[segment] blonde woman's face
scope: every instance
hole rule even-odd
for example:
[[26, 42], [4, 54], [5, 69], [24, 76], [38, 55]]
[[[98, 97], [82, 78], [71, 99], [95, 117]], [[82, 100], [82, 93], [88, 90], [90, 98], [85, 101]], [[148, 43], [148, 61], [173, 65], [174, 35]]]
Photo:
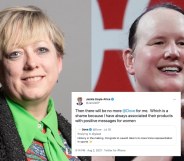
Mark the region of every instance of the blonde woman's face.
[[58, 56], [57, 52], [53, 44], [49, 38], [45, 38], [34, 42], [29, 43], [22, 47], [16, 47], [11, 49], [3, 55], [1, 62], [0, 75], [1, 82], [4, 89], [7, 94], [13, 99], [19, 102], [24, 101], [31, 101], [35, 100], [36, 101], [42, 100], [48, 98], [56, 82], [57, 82], [58, 76], [62, 68], [62, 60], [60, 56]]

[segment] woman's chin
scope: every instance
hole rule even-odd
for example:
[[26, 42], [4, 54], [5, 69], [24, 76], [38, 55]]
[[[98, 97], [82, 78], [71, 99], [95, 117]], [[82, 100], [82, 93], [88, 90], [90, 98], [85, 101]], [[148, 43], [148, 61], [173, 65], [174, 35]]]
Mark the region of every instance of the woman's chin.
[[183, 91], [184, 87], [180, 85], [176, 84], [169, 84], [171, 85], [167, 85], [160, 87], [160, 91], [163, 92], [179, 92]]
[[23, 101], [36, 101], [43, 100], [48, 97], [48, 95], [44, 93], [39, 92], [35, 93], [33, 92], [31, 93], [22, 95], [21, 98]]

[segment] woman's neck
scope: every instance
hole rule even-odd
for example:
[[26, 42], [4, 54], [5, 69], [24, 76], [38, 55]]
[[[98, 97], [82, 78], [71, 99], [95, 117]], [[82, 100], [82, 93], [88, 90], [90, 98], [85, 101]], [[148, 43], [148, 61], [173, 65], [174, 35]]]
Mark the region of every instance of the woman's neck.
[[48, 102], [49, 100], [39, 103], [36, 103], [32, 102], [29, 104], [27, 104], [23, 106], [33, 117], [39, 121], [41, 121], [47, 114]]
[[45, 98], [43, 98], [39, 100], [24, 100], [18, 101], [20, 100], [14, 100], [13, 98], [13, 100], [19, 104], [29, 113], [37, 120], [40, 121], [47, 115], [47, 111], [49, 99], [49, 97]]

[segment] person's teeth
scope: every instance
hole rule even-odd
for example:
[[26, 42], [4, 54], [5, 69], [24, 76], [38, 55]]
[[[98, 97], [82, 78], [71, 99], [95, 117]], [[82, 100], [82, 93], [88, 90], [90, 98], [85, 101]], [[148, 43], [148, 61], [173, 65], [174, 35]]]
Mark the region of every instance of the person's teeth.
[[35, 77], [31, 77], [25, 79], [28, 81], [37, 81], [41, 79], [41, 77], [39, 76]]
[[165, 72], [179, 72], [181, 70], [177, 67], [165, 67], [160, 69], [162, 70], [160, 71]]

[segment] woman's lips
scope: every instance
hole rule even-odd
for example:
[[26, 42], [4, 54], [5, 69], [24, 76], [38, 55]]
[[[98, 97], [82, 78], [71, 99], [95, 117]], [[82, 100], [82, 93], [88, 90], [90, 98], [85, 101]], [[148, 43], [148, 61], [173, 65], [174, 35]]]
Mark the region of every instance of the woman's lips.
[[22, 78], [23, 81], [30, 82], [35, 82], [40, 80], [44, 78], [44, 76], [30, 76]]
[[179, 65], [166, 65], [158, 67], [158, 70], [165, 73], [172, 73], [170, 74], [174, 73], [172, 74], [180, 73], [182, 71], [182, 67]]
[[161, 70], [163, 72], [175, 72], [179, 73], [182, 69], [179, 67], [163, 67], [158, 69]]

